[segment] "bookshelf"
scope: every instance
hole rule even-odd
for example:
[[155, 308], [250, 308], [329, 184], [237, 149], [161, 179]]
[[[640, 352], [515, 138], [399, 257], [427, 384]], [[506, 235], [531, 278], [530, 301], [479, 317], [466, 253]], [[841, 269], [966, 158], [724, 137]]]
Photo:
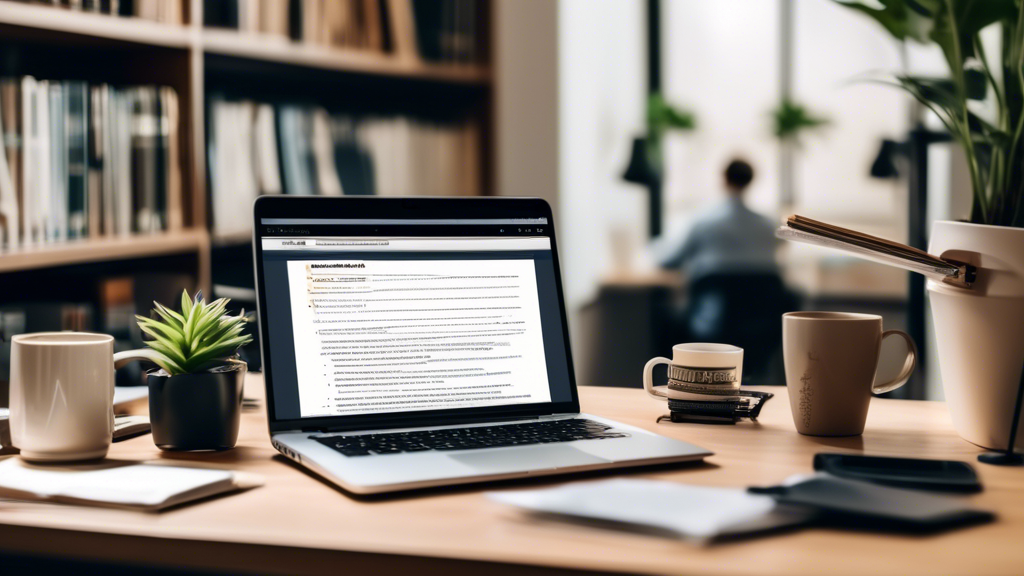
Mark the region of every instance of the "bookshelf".
[[171, 254], [199, 252], [208, 248], [208, 236], [203, 230], [188, 230], [180, 232], [109, 238], [94, 240], [74, 240], [59, 244], [43, 244], [19, 248], [5, 252], [0, 260], [0, 273], [6, 273], [87, 263], [137, 259], [149, 256], [162, 256]]
[[[338, 111], [371, 109], [379, 101], [386, 101], [389, 112], [416, 115], [438, 108], [438, 117], [469, 117], [480, 126], [479, 165], [473, 172], [480, 184], [474, 188], [485, 195], [490, 188], [493, 129], [491, 110], [493, 103], [492, 76], [487, 57], [491, 13], [489, 0], [481, 0], [479, 14], [481, 63], [431, 63], [417, 56], [410, 22], [389, 21], [392, 45], [389, 52], [316, 45], [267, 34], [203, 27], [203, 0], [181, 0], [181, 25], [136, 18], [84, 12], [42, 4], [0, 0], [0, 76], [23, 76], [127, 85], [160, 85], [175, 88], [179, 104], [178, 147], [181, 169], [182, 228], [160, 233], [91, 238], [57, 243], [26, 245], [0, 250], [0, 282], [37, 279], [42, 270], [87, 267], [101, 262], [104, 275], [120, 268], [128, 276], [146, 259], [167, 263], [166, 255], [192, 256], [170, 260], [195, 279], [197, 286], [208, 291], [215, 282], [216, 250], [231, 250], [233, 259], [244, 253], [251, 236], [239, 233], [220, 235], [213, 233], [207, 164], [207, 111], [210, 94], [228, 88], [257, 99], [266, 90], [277, 101], [314, 99], [317, 103]], [[412, 0], [379, 0], [390, 9]]]
[[299, 45], [282, 38], [259, 34], [247, 34], [217, 30], [203, 30], [200, 41], [204, 54], [228, 56], [263, 62], [281, 63], [316, 70], [346, 72], [415, 80], [424, 80], [444, 83], [485, 85], [490, 82], [489, 68], [482, 66], [453, 64], [449, 65], [430, 64], [414, 59], [380, 55], [358, 50], [332, 49], [316, 46]]
[[25, 4], [4, 0], [0, 10], [0, 29], [17, 34], [22, 37], [34, 37], [54, 42], [79, 43], [92, 43], [117, 42], [153, 46], [188, 49], [195, 45], [193, 26], [170, 25], [136, 18], [117, 17], [76, 11], [38, 4]]

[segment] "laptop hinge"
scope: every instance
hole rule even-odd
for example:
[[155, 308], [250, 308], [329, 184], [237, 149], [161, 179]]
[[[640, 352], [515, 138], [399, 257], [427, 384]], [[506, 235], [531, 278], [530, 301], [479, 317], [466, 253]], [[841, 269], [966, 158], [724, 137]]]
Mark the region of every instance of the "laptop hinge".
[[571, 417], [575, 417], [579, 415], [576, 413], [558, 413], [550, 415], [542, 416], [541, 415], [540, 420], [544, 421], [553, 420], [559, 420]]

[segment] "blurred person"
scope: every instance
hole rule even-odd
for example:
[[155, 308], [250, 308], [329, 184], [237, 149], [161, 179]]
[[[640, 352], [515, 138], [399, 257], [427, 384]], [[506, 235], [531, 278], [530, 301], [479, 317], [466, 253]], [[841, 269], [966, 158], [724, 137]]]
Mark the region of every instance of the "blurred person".
[[777, 242], [774, 233], [776, 226], [768, 219], [750, 210], [744, 203], [744, 195], [754, 177], [754, 170], [750, 164], [740, 159], [734, 159], [728, 165], [724, 173], [726, 198], [702, 216], [697, 219], [683, 243], [659, 262], [664, 268], [683, 269], [691, 283], [707, 275], [738, 273], [778, 273], [775, 257]]
[[673, 320], [668, 338], [673, 342], [701, 341], [733, 344], [744, 349], [744, 384], [778, 384], [783, 382], [778, 358], [781, 345], [781, 314], [799, 307], [796, 298], [785, 288], [775, 258], [778, 242], [774, 235], [776, 226], [768, 219], [750, 210], [744, 203], [744, 195], [754, 176], [753, 167], [739, 159], [731, 161], [724, 173], [726, 198], [698, 219], [692, 227], [686, 239], [676, 250], [661, 261], [663, 266], [683, 269], [688, 279], [686, 308], [666, 311]]

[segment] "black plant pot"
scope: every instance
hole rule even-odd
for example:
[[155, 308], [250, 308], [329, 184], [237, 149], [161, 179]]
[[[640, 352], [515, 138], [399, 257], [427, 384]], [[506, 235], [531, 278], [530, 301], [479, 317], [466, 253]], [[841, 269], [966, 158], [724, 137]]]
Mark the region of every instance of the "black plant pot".
[[207, 372], [169, 376], [162, 370], [148, 372], [150, 420], [152, 427], [153, 440], [159, 449], [171, 451], [224, 450], [235, 447], [238, 435], [244, 379], [246, 372], [246, 363], [235, 361]]

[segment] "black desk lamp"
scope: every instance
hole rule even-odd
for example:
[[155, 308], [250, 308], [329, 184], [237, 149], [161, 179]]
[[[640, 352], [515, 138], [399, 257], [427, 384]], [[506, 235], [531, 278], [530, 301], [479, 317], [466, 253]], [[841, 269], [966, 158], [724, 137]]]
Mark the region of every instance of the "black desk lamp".
[[625, 181], [642, 185], [647, 187], [649, 195], [648, 201], [649, 205], [648, 211], [649, 223], [648, 230], [650, 238], [655, 238], [661, 235], [662, 221], [662, 181], [660, 171], [651, 164], [647, 138], [634, 138], [629, 164], [622, 177]]
[[1015, 443], [1022, 407], [1022, 400], [1024, 400], [1024, 368], [1022, 368], [1021, 378], [1012, 422], [1010, 431], [1009, 442], [1005, 452], [992, 452], [979, 455], [978, 460], [983, 463], [994, 465], [1009, 466], [1018, 466], [1024, 464], [1024, 454], [1015, 453]]
[[[660, 147], [656, 145], [651, 149], [652, 143], [660, 140], [660, 136], [652, 131], [651, 103], [650, 99], [661, 91], [661, 29], [660, 22], [661, 0], [647, 0], [647, 58], [648, 84], [646, 94], [648, 98], [647, 107], [648, 131], [644, 136], [635, 138], [632, 144], [631, 154], [628, 167], [622, 177], [625, 181], [645, 186], [648, 191], [648, 237], [654, 239], [661, 235], [662, 227], [662, 176], [659, 164], [661, 160]], [[657, 157], [656, 163], [652, 163], [653, 156]]]

